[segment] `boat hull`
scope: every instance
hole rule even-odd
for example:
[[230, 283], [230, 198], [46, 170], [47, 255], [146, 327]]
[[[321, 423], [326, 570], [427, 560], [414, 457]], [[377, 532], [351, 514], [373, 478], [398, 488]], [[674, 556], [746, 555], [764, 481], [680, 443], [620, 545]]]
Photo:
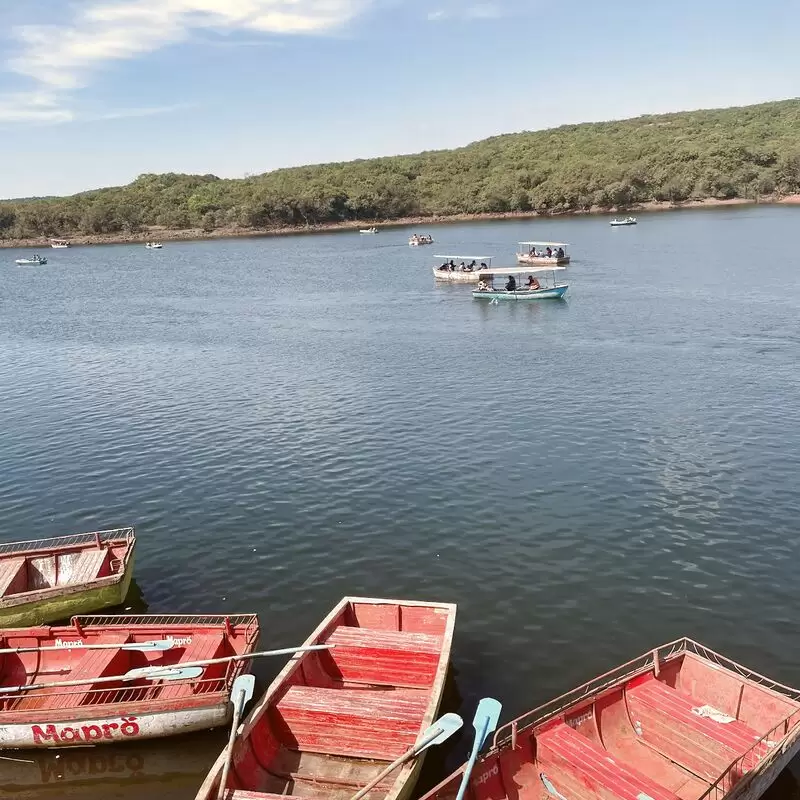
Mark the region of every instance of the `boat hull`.
[[568, 284], [551, 288], [532, 291], [524, 290], [519, 290], [514, 292], [500, 291], [473, 291], [473, 297], [479, 299], [505, 301], [531, 301], [549, 299], [562, 299], [568, 290]]
[[518, 253], [516, 257], [518, 263], [527, 265], [548, 266], [553, 265], [551, 266], [565, 265], [570, 263], [570, 256], [566, 254], [563, 258], [532, 256]]
[[12, 724], [0, 726], [0, 749], [40, 749], [90, 746], [138, 741], [180, 735], [219, 727], [230, 723], [232, 713], [230, 703], [226, 702], [210, 707], [152, 713], [125, 713], [121, 716], [100, 716], [76, 713], [68, 724], [43, 721], [35, 724]]
[[[301, 791], [320, 800], [340, 800], [351, 796], [410, 746], [438, 715], [447, 671], [455, 621], [455, 605], [366, 598], [343, 598], [306, 641], [305, 645], [329, 642], [336, 646], [323, 654], [309, 653], [296, 656], [287, 664], [246, 719], [233, 751], [227, 789], [241, 789], [254, 800], [264, 793], [299, 795]], [[400, 767], [370, 795], [371, 800], [408, 800], [422, 766], [422, 758]], [[223, 750], [197, 794], [197, 800], [215, 800], [227, 755]]]
[[436, 281], [446, 283], [478, 283], [480, 275], [479, 271], [468, 272], [439, 270], [438, 268], [433, 268], [433, 274]]

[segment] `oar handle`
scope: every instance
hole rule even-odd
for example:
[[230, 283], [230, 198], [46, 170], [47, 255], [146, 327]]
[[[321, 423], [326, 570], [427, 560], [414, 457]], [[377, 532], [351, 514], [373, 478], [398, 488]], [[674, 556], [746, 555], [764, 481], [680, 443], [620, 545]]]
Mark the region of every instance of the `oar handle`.
[[222, 800], [226, 790], [227, 782], [233, 754], [233, 747], [239, 725], [239, 722], [245, 701], [246, 695], [245, 690], [240, 690], [234, 704], [234, 709], [233, 718], [228, 743], [226, 750], [226, 758], [218, 789], [217, 800]]
[[471, 772], [477, 759], [478, 753], [483, 743], [487, 733], [487, 728], [489, 723], [489, 719], [484, 719], [480, 731], [476, 731], [476, 734], [469, 760], [466, 765], [464, 771], [456, 800], [462, 800], [466, 792], [469, 782]]

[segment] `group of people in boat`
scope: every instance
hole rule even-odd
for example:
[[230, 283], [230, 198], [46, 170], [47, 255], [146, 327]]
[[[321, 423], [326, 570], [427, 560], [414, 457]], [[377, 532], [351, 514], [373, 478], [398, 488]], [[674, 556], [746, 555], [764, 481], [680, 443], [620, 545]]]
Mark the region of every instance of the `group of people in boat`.
[[[529, 275], [524, 288], [529, 291], [536, 291], [542, 288], [540, 282], [533, 275]], [[484, 292], [496, 291], [487, 278], [484, 277], [479, 280], [477, 291]], [[513, 275], [509, 275], [505, 287], [505, 291], [510, 292], [518, 291], [516, 280]]]
[[528, 255], [531, 257], [540, 258], [556, 258], [560, 259], [565, 257], [565, 252], [563, 248], [559, 246], [556, 250], [548, 246], [546, 249], [537, 251], [535, 246], [532, 246], [529, 251]]
[[466, 264], [463, 260], [458, 267], [452, 259], [448, 262], [444, 262], [438, 269], [440, 271], [445, 271], [454, 272], [458, 271], [463, 272], [471, 272], [483, 270], [488, 268], [487, 264], [482, 261], [479, 267], [474, 259], [470, 264]]
[[423, 235], [413, 234], [410, 239], [410, 243], [417, 244], [433, 244], [433, 239], [431, 235]]

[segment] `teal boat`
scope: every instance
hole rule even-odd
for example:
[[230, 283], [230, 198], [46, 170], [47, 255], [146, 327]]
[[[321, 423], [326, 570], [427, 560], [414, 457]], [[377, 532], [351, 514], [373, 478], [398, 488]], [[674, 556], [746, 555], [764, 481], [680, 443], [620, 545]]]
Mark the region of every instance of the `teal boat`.
[[[492, 301], [530, 301], [548, 299], [563, 299], [568, 289], [568, 284], [559, 281], [556, 273], [564, 271], [566, 267], [552, 266], [550, 267], [531, 267], [493, 268], [478, 271], [478, 286], [472, 293], [473, 298]], [[499, 277], [502, 281], [503, 276], [508, 276], [503, 286], [495, 286], [495, 279]], [[527, 281], [523, 280], [527, 275]]]

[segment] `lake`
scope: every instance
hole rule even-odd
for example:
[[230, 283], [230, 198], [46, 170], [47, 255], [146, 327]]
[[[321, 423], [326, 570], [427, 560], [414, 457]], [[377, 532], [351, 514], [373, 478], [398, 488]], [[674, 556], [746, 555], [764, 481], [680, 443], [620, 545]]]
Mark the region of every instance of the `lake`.
[[[470, 720], [481, 695], [497, 696], [510, 718], [670, 639], [687, 635], [785, 683], [800, 686], [800, 584], [797, 579], [800, 452], [800, 290], [795, 253], [798, 209], [760, 206], [640, 215], [638, 227], [611, 229], [605, 216], [429, 226], [434, 247], [408, 248], [409, 228], [387, 229], [372, 237], [351, 233], [167, 244], [160, 251], [121, 245], [51, 251], [47, 267], [16, 268], [21, 251], [3, 251], [0, 272], [0, 540], [9, 541], [135, 524], [138, 535], [136, 586], [150, 612], [259, 612], [264, 646], [299, 644], [343, 594], [447, 600], [459, 605], [447, 706]], [[33, 757], [34, 765], [0, 761], [0, 793], [29, 798], [191, 798], [225, 738], [215, 734], [174, 743]], [[496, 265], [511, 264], [518, 239], [546, 239], [572, 243], [568, 301], [496, 304], [474, 301], [465, 286], [433, 286], [433, 253], [493, 254]], [[469, 741], [466, 736], [425, 764], [428, 785], [462, 758]], [[774, 796], [798, 795], [795, 779], [784, 776]], [[256, 674], [266, 681], [282, 664], [259, 663]]]

